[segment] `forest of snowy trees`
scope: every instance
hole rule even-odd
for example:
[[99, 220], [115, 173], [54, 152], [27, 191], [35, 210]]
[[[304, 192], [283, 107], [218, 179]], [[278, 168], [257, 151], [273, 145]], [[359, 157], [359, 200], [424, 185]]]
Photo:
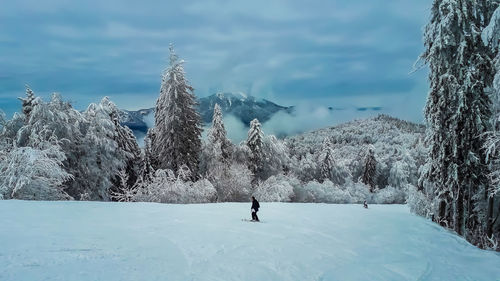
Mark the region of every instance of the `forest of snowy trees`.
[[155, 127], [150, 129], [141, 149], [130, 129], [119, 124], [119, 109], [107, 98], [79, 112], [55, 93], [49, 102], [42, 100], [27, 86], [25, 97], [21, 98], [22, 111], [9, 120], [0, 113], [0, 199], [134, 201], [172, 203], [188, 203], [246, 201], [253, 195], [262, 201], [347, 203], [408, 203], [412, 211], [451, 229], [479, 247], [493, 249], [498, 248], [500, 239], [500, 10], [498, 0], [435, 0], [424, 36], [425, 50], [420, 60], [429, 65], [430, 92], [425, 109], [426, 127], [383, 115], [282, 139], [265, 134], [258, 119], [250, 121], [247, 140], [235, 144], [228, 139], [220, 106], [215, 104], [212, 123], [206, 138], [202, 139], [202, 120], [196, 109], [197, 101], [184, 71], [184, 63], [170, 46], [170, 64], [163, 74], [155, 112]]
[[410, 184], [416, 185], [416, 167], [421, 166], [425, 150], [423, 146], [423, 126], [384, 116], [349, 123], [333, 128], [318, 131], [283, 140], [264, 133], [258, 119], [250, 121], [247, 140], [237, 144], [228, 139], [220, 106], [215, 104], [212, 124], [204, 140], [201, 136], [201, 119], [196, 109], [196, 99], [184, 73], [183, 64], [171, 47], [170, 64], [163, 75], [155, 113], [155, 127], [149, 130], [141, 150], [132, 132], [118, 122], [118, 108], [106, 97], [98, 104], [92, 104], [83, 112], [78, 111], [56, 94], [46, 103], [27, 86], [25, 98], [20, 98], [23, 112], [6, 121], [2, 114], [0, 141], [0, 196], [4, 199], [138, 201], [177, 203], [248, 201], [253, 194], [262, 201], [351, 203], [405, 203]]

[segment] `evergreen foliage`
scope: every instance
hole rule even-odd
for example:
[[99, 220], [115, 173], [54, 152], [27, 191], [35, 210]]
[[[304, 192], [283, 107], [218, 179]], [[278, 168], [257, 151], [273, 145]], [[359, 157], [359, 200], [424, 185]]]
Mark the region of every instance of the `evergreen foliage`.
[[374, 192], [376, 185], [377, 166], [377, 162], [375, 158], [375, 154], [374, 149], [373, 147], [369, 147], [366, 154], [363, 167], [363, 171], [361, 179], [362, 182], [370, 187], [370, 192]]
[[427, 129], [426, 141], [429, 146], [428, 162], [423, 170], [420, 189], [428, 196], [433, 219], [440, 224], [451, 228], [471, 242], [482, 247], [485, 234], [483, 201], [487, 194], [488, 187], [486, 155], [484, 149], [486, 132], [490, 129], [491, 109], [491, 101], [487, 90], [492, 84], [494, 71], [491, 63], [492, 52], [482, 43], [481, 32], [488, 23], [492, 13], [493, 1], [485, 0], [476, 1], [464, 0], [434, 0], [431, 12], [431, 19], [426, 27], [424, 37], [425, 50], [421, 57], [430, 67], [430, 91], [425, 110]]
[[188, 83], [186, 79], [183, 65], [185, 61], [179, 60], [171, 44], [170, 49], [170, 63], [162, 78], [160, 94], [156, 104], [155, 119], [154, 136], [151, 140], [151, 149], [157, 160], [152, 163], [154, 169], [168, 169], [173, 171], [177, 174], [182, 166], [187, 166], [191, 172], [191, 179], [195, 179], [199, 178], [198, 170], [199, 160], [201, 149], [201, 120], [200, 116], [196, 110], [196, 99], [193, 93], [193, 89]]

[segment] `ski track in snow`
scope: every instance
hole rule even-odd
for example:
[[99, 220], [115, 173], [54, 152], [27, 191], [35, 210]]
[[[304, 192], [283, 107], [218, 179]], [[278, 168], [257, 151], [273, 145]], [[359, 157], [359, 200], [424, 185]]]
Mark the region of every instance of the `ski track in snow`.
[[250, 217], [250, 203], [236, 203], [173, 205], [149, 203], [60, 202], [12, 201], [0, 201], [0, 280], [65, 280], [288, 280], [476, 280], [500, 280], [500, 254], [477, 249], [463, 239], [423, 218], [410, 214], [407, 207], [402, 205], [371, 205], [368, 210], [356, 205], [263, 203], [259, 216], [265, 223], [250, 223], [241, 220]]

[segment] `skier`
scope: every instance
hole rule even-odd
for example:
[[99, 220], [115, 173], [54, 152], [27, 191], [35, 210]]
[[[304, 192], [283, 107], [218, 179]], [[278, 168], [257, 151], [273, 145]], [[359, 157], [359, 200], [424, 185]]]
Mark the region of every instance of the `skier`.
[[256, 200], [254, 196], [251, 197], [252, 201], [251, 213], [252, 215], [252, 221], [256, 221], [259, 222], [259, 219], [257, 215], [258, 210], [260, 206], [258, 201]]
[[365, 208], [368, 208], [368, 205], [366, 199], [363, 204], [364, 209]]

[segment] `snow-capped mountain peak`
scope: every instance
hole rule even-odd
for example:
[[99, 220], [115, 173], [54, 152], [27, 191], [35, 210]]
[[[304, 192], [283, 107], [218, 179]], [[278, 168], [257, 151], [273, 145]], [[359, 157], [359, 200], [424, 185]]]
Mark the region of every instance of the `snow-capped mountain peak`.
[[[199, 99], [199, 104], [198, 109], [204, 123], [208, 125], [211, 121], [215, 104], [219, 104], [224, 115], [230, 114], [240, 120], [245, 126], [249, 125], [250, 121], [256, 118], [263, 122], [267, 121], [276, 113], [282, 111], [288, 113], [293, 113], [293, 107], [282, 106], [264, 99], [258, 99], [253, 96], [240, 92], [233, 93], [231, 92], [221, 92], [205, 97]], [[152, 120], [154, 120], [154, 114], [155, 108], [150, 108], [134, 111], [123, 110], [121, 113], [121, 123], [133, 130], [136, 135], [145, 134], [152, 125]]]

